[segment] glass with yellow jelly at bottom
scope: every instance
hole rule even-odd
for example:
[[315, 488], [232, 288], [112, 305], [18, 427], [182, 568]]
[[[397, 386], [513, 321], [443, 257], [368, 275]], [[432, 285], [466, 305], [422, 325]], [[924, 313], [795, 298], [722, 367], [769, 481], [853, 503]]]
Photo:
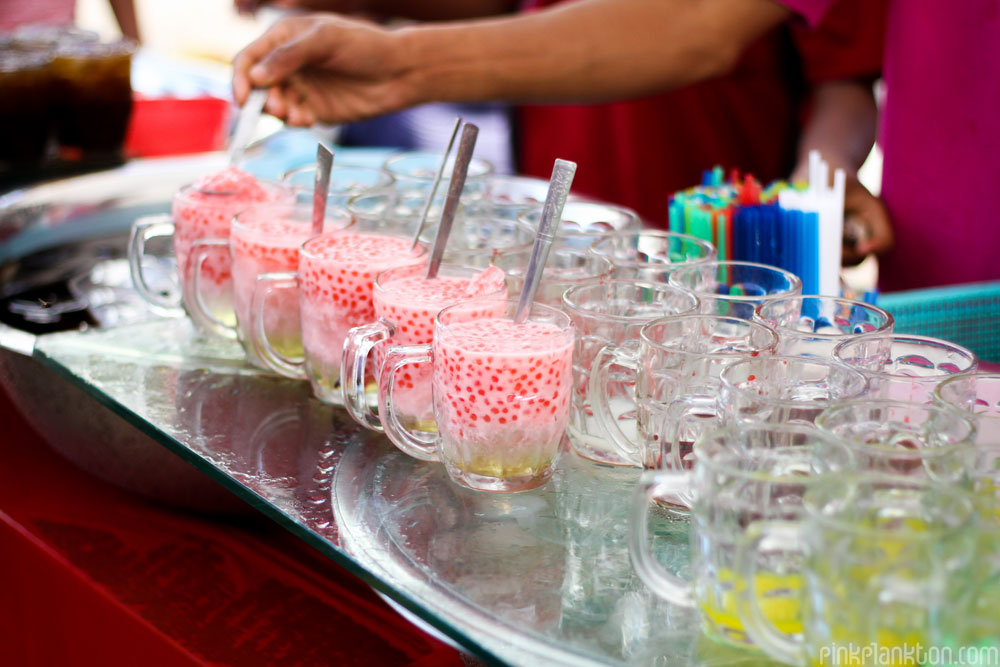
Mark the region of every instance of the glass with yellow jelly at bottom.
[[[845, 442], [808, 426], [751, 424], [732, 426], [706, 434], [693, 445], [696, 464], [692, 470], [649, 470], [639, 480], [630, 517], [629, 552], [637, 573], [655, 594], [677, 605], [699, 609], [704, 630], [710, 637], [742, 646], [752, 645], [741, 620], [737, 603], [742, 591], [749, 590], [769, 622], [791, 634], [801, 630], [800, 593], [803, 586], [798, 558], [771, 554], [759, 563], [752, 577], [739, 577], [736, 568], [737, 547], [747, 527], [757, 521], [796, 521], [801, 515], [801, 504], [806, 491], [829, 473], [850, 468], [853, 460]], [[651, 543], [649, 527], [652, 512], [666, 515], [661, 506], [678, 496], [693, 500], [690, 531], [692, 580], [684, 580], [660, 565]]]
[[933, 647], [944, 622], [965, 616], [971, 599], [970, 570], [974, 560], [976, 535], [972, 497], [960, 490], [925, 479], [872, 473], [855, 473], [823, 479], [804, 497], [804, 517], [797, 522], [777, 521], [754, 522], [747, 530], [738, 548], [738, 577], [751, 580], [759, 576], [759, 564], [779, 554], [786, 559], [797, 554], [802, 559], [800, 599], [802, 624], [800, 632], [790, 632], [769, 618], [769, 610], [744, 591], [739, 599], [740, 617], [751, 639], [773, 657], [791, 665], [893, 665], [918, 664], [915, 650]]

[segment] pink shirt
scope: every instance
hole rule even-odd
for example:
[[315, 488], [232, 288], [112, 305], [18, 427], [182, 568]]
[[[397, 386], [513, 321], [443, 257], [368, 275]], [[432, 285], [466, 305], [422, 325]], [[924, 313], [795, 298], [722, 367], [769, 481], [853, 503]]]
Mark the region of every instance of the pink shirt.
[[[1000, 3], [996, 0], [891, 0], [888, 18], [884, 65], [886, 99], [880, 121], [880, 143], [884, 152], [882, 195], [894, 223], [896, 246], [881, 262], [881, 288], [890, 290], [1000, 279]], [[780, 0], [815, 26], [835, 0]]]

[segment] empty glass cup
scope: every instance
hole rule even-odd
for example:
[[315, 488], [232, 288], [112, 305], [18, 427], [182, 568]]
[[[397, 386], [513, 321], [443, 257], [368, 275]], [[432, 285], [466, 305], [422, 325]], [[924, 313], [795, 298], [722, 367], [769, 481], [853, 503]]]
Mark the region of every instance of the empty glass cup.
[[[584, 250], [557, 245], [550, 250], [534, 301], [558, 308], [562, 308], [562, 296], [567, 289], [597, 279], [610, 280], [614, 270], [613, 266], [609, 260], [589, 254]], [[503, 270], [508, 278], [508, 286], [512, 294], [519, 294], [523, 288], [525, 275], [532, 252], [530, 248], [501, 250], [492, 257], [492, 264]]]
[[[328, 204], [346, 206], [351, 198], [376, 190], [381, 190], [392, 187], [394, 180], [391, 175], [379, 169], [341, 165], [335, 165], [331, 168], [328, 192]], [[315, 185], [316, 168], [314, 164], [296, 168], [285, 173], [282, 177], [282, 181], [292, 186], [301, 194], [311, 195]]]
[[[785, 632], [796, 633], [803, 625], [801, 592], [805, 585], [796, 554], [774, 554], [768, 559], [755, 559], [753, 573], [743, 576], [737, 569], [737, 547], [754, 522], [785, 521], [795, 523], [802, 515], [803, 496], [827, 475], [851, 468], [851, 454], [837, 438], [805, 426], [755, 424], [729, 427], [706, 434], [694, 445], [695, 471], [671, 470], [645, 471], [635, 489], [633, 507], [629, 519], [629, 555], [638, 574], [654, 593], [675, 604], [699, 610], [704, 631], [711, 637], [744, 646], [750, 645], [736, 601], [744, 590], [762, 607], [762, 616]], [[684, 497], [692, 506], [690, 537], [690, 580], [661, 566], [651, 548], [649, 526], [651, 509], [660, 510], [665, 502], [671, 505], [676, 497]]]
[[816, 417], [816, 425], [821, 429], [836, 435], [848, 442], [854, 452], [859, 468], [898, 475], [926, 477], [939, 481], [958, 483], [968, 481], [974, 456], [973, 447], [975, 428], [970, 420], [957, 411], [925, 403], [864, 399], [832, 405]]
[[[642, 224], [636, 211], [615, 205], [596, 202], [577, 202], [569, 201], [564, 207], [556, 240], [557, 244], [585, 250], [594, 242], [609, 232], [636, 229]], [[518, 217], [519, 222], [534, 235], [541, 219], [542, 206], [538, 205], [521, 213]]]
[[773, 424], [792, 423], [812, 426], [821, 411], [838, 402], [860, 398], [867, 392], [868, 384], [866, 378], [858, 371], [842, 364], [818, 358], [776, 355], [742, 359], [731, 364], [722, 371], [720, 402], [728, 421], [769, 423]]
[[902, 401], [921, 402], [931, 401], [932, 393], [937, 384], [953, 375], [976, 371], [979, 362], [974, 353], [959, 345], [940, 339], [918, 335], [872, 333], [846, 340], [836, 346], [834, 350], [834, 358], [860, 370], [869, 377], [870, 393], [873, 397]]
[[915, 665], [917, 647], [932, 648], [938, 629], [950, 619], [963, 618], [969, 609], [966, 587], [961, 584], [974, 556], [973, 505], [964, 493], [926, 479], [855, 473], [827, 476], [811, 488], [803, 500], [804, 518], [797, 521], [755, 521], [745, 531], [738, 549], [737, 577], [748, 583], [768, 574], [775, 560], [796, 562], [801, 575], [797, 586], [800, 624], [783, 627], [768, 606], [768, 600], [748, 586], [739, 588], [741, 619], [753, 642], [775, 658], [792, 665], [877, 664], [908, 664], [907, 655]]
[[[646, 468], [670, 468], [678, 470], [691, 467], [693, 442], [704, 432], [722, 423], [724, 418], [719, 402], [721, 387], [720, 375], [725, 367], [744, 358], [772, 355], [779, 339], [773, 330], [761, 324], [738, 318], [698, 314], [673, 316], [654, 320], [642, 327], [637, 341], [628, 341], [621, 346], [608, 345], [597, 354], [592, 370], [589, 398], [598, 425], [624, 458]], [[609, 404], [609, 398], [619, 395], [610, 388], [614, 367], [635, 374], [636, 434], [624, 433]]]
[[780, 338], [779, 353], [789, 355], [806, 355], [832, 359], [834, 348], [840, 343], [868, 333], [893, 333], [894, 319], [891, 314], [876, 306], [862, 302], [831, 296], [789, 296], [766, 301], [757, 308], [753, 318], [774, 328]]
[[658, 230], [628, 230], [608, 233], [593, 242], [588, 252], [610, 259], [614, 265], [616, 278], [666, 282], [673, 271], [680, 267], [714, 260], [716, 256], [715, 249], [709, 242], [688, 235]]
[[772, 266], [750, 262], [732, 261], [713, 261], [680, 268], [669, 275], [670, 284], [694, 292], [700, 299], [703, 313], [737, 317], [748, 319], [752, 318], [755, 308], [773, 299], [800, 294], [802, 289], [801, 280], [791, 272]]
[[[593, 364], [600, 350], [607, 345], [621, 345], [638, 338], [641, 327], [653, 320], [666, 316], [697, 312], [698, 300], [691, 293], [667, 285], [633, 280], [599, 280], [585, 283], [568, 289], [563, 296], [563, 310], [569, 314], [577, 330], [576, 348], [574, 355], [574, 393], [569, 430], [570, 441], [576, 452], [586, 458], [603, 464], [635, 466], [636, 462], [623, 458], [608, 440], [596, 420], [588, 395]], [[619, 381], [611, 376], [606, 387], [608, 406], [616, 423], [634, 437], [635, 423], [634, 374], [627, 374]]]

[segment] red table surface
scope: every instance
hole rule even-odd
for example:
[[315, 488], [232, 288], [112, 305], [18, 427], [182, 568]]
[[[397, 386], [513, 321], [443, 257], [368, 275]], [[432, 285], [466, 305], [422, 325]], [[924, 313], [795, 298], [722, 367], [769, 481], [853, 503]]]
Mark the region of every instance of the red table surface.
[[395, 613], [361, 581], [264, 518], [214, 518], [180, 512], [149, 502], [88, 475], [61, 458], [26, 424], [0, 390], [0, 582], [5, 600], [0, 604], [0, 665], [135, 665], [234, 664], [376, 665], [463, 665], [460, 653], [418, 630]]

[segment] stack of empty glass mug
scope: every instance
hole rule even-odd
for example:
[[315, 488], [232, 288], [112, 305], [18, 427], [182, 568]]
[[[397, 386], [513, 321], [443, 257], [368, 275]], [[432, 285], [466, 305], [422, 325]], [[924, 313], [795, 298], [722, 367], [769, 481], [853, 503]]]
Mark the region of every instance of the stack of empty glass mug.
[[[272, 184], [230, 167], [178, 191], [171, 216], [137, 221], [129, 254], [137, 289], [164, 313], [186, 312], [204, 335], [240, 340], [251, 365], [310, 382], [318, 400], [344, 407], [362, 426], [380, 431], [411, 457], [442, 463], [453, 481], [472, 490], [522, 492], [545, 485], [564, 456], [636, 473], [622, 493], [635, 492], [627, 539], [635, 571], [653, 592], [677, 605], [698, 609], [706, 635], [796, 665], [883, 664], [957, 664], [959, 650], [1000, 651], [1000, 375], [978, 373], [975, 354], [948, 341], [893, 333], [893, 317], [879, 307], [834, 296], [803, 296], [800, 278], [775, 266], [718, 260], [711, 243], [682, 234], [643, 229], [635, 212], [609, 204], [571, 197], [527, 322], [512, 321], [548, 184], [537, 179], [493, 175], [490, 164], [473, 159], [443, 264], [435, 278], [425, 278], [428, 251], [447, 188], [447, 171], [422, 233], [413, 240], [441, 156], [409, 153], [388, 159], [381, 170], [334, 167], [323, 233], [311, 231], [313, 167], [298, 169]], [[649, 527], [667, 524], [690, 533], [690, 562], [675, 572], [661, 565]], [[146, 241], [172, 235], [179, 288], [152, 285]], [[891, 662], [891, 656], [921, 649], [937, 651], [921, 663]]]

